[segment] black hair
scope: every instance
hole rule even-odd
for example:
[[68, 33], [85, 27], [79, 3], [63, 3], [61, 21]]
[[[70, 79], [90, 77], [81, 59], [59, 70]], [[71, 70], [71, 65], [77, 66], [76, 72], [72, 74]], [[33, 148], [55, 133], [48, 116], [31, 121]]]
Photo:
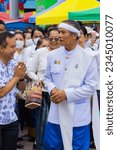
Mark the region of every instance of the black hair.
[[24, 40], [25, 38], [25, 37], [23, 33], [24, 32], [15, 32], [14, 36], [15, 35], [20, 34], [23, 38]]
[[4, 21], [0, 20], [0, 26], [1, 24], [4, 25], [6, 28], [6, 25]]
[[27, 31], [25, 31], [23, 32], [25, 39], [26, 37], [25, 33], [26, 34], [29, 34], [27, 33], [31, 34], [31, 39], [32, 37], [32, 36], [31, 32]]
[[30, 29], [33, 30], [33, 27], [30, 26], [26, 26], [26, 30]]
[[84, 24], [80, 21], [75, 21], [81, 26]]
[[57, 27], [53, 26], [49, 28], [47, 32], [47, 36], [49, 37], [51, 31], [58, 31], [59, 34], [59, 31]]
[[42, 32], [42, 33], [45, 37], [45, 33], [42, 27], [40, 27], [36, 26], [33, 31], [32, 34], [33, 37], [35, 31], [37, 30], [41, 32]]
[[13, 38], [15, 35], [7, 31], [6, 31], [0, 34], [0, 46], [3, 46], [1, 47], [6, 48], [8, 43], [7, 43], [6, 39], [9, 38]]
[[25, 32], [29, 32], [28, 28], [29, 29], [31, 29], [31, 33], [30, 31], [31, 35], [34, 29], [33, 27], [29, 26], [28, 25], [25, 29]]
[[57, 27], [57, 25], [55, 24], [51, 25], [49, 25], [45, 27], [45, 32], [47, 35], [47, 33], [50, 28]]
[[44, 37], [40, 39], [39, 39], [36, 46], [35, 50], [39, 48], [37, 47], [40, 47], [43, 42], [43, 40], [47, 40], [47, 41], [49, 40], [45, 37]]
[[88, 35], [87, 31], [85, 27], [85, 26], [82, 25], [80, 28], [82, 31], [85, 37], [85, 35]]

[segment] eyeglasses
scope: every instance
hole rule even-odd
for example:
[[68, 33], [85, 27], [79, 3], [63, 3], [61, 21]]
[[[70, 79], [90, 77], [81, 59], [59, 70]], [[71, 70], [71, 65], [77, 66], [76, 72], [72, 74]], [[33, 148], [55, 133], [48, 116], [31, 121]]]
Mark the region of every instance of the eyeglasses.
[[59, 38], [49, 38], [49, 41], [54, 41], [58, 42], [59, 40]]

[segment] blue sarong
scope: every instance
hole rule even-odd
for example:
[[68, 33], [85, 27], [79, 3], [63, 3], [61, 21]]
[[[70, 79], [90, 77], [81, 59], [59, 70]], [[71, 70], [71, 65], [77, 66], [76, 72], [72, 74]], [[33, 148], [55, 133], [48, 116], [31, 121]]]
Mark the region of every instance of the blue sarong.
[[[63, 145], [61, 133], [60, 129], [60, 125], [55, 124], [48, 122], [46, 126], [45, 132], [44, 135], [43, 150], [64, 150]], [[85, 125], [87, 126], [78, 127], [74, 127], [73, 130], [73, 137], [72, 144], [73, 150], [89, 150], [90, 140], [90, 125]]]

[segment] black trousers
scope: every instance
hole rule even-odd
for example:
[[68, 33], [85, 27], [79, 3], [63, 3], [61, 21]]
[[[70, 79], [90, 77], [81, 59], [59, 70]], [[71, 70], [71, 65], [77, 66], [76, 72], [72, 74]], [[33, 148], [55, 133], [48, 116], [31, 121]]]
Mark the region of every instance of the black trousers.
[[19, 124], [17, 120], [16, 122], [10, 123], [12, 124], [4, 125], [0, 125], [0, 150], [16, 150], [17, 140], [18, 136]]
[[40, 107], [36, 109], [37, 113], [38, 118], [37, 116], [36, 127], [36, 150], [42, 150], [43, 148], [43, 140], [44, 132], [47, 121], [48, 114], [50, 106], [50, 98], [49, 93], [45, 92], [43, 92], [43, 98], [41, 107]]

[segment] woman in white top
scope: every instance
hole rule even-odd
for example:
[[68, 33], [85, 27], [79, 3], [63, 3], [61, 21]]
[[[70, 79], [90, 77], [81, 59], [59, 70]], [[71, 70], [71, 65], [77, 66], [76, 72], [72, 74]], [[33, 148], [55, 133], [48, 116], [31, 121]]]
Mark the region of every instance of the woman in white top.
[[60, 47], [59, 37], [59, 33], [57, 28], [53, 28], [49, 30], [48, 33], [48, 42], [45, 44], [44, 45], [45, 39], [42, 39], [42, 43], [41, 40], [39, 40], [41, 44], [40, 43], [39, 49], [37, 49], [31, 61], [30, 62], [30, 67], [28, 69], [28, 76], [33, 80], [37, 82], [40, 82], [38, 81], [43, 80], [46, 67], [47, 63], [47, 58], [49, 51], [53, 50]]
[[25, 41], [24, 43], [24, 36], [22, 32], [17, 32], [15, 33], [16, 45], [16, 51], [14, 55], [14, 59], [17, 61], [20, 61], [24, 60], [24, 56], [23, 55], [24, 51], [23, 50]]
[[[38, 82], [41, 80], [43, 81], [44, 77], [45, 70], [47, 65], [47, 57], [50, 51], [51, 51], [60, 47], [59, 37], [59, 33], [58, 28], [54, 27], [50, 29], [49, 29], [47, 34], [48, 36], [48, 40], [45, 39], [39, 40], [38, 44], [40, 44], [39, 49], [37, 49], [31, 61], [30, 62], [30, 67], [28, 69], [28, 75], [33, 81]], [[43, 135], [47, 118], [50, 104], [49, 95], [46, 91], [47, 90], [43, 89], [43, 99], [41, 108], [38, 109], [40, 109], [40, 113], [38, 115], [38, 120], [40, 121], [37, 121], [37, 126], [39, 130], [37, 130], [36, 141], [36, 142], [38, 149], [41, 149], [43, 144]], [[38, 124], [38, 122], [39, 122], [41, 123]]]
[[34, 44], [32, 39], [31, 34], [30, 32], [26, 31], [25, 33], [24, 31], [25, 43], [25, 47], [28, 47], [33, 45]]

